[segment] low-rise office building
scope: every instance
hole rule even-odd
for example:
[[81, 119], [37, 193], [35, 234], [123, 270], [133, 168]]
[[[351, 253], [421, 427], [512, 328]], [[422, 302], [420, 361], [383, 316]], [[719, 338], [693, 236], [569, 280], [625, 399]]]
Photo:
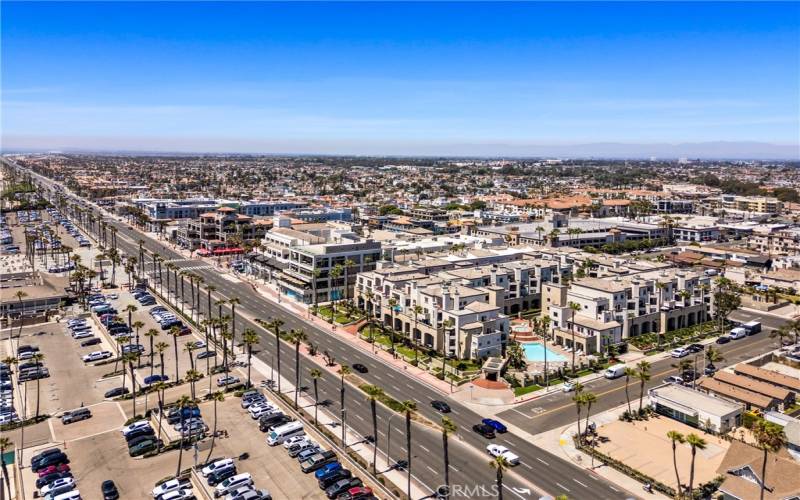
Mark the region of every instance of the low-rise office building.
[[653, 388], [648, 391], [650, 407], [658, 413], [669, 417], [688, 425], [718, 433], [725, 433], [742, 424], [743, 405], [706, 394], [678, 384], [665, 384]]

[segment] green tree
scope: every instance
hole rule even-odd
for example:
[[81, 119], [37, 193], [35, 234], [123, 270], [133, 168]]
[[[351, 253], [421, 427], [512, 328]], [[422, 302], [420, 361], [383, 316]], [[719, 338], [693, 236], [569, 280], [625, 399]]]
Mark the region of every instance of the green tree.
[[651, 365], [647, 360], [643, 360], [636, 364], [636, 375], [639, 380], [640, 384], [639, 411], [638, 409], [640, 415], [642, 413], [643, 405], [643, 400], [646, 382], [650, 380], [651, 376], [650, 373]]
[[214, 402], [213, 409], [213, 419], [212, 438], [211, 443], [208, 454], [205, 461], [207, 463], [212, 455], [214, 447], [217, 434], [217, 406], [219, 402], [223, 402], [225, 398], [225, 395], [223, 391], [215, 391], [209, 395], [210, 399]]
[[370, 403], [372, 419], [373, 433], [373, 454], [372, 467], [373, 475], [377, 475], [376, 464], [377, 459], [378, 441], [377, 418], [377, 400], [383, 396], [384, 392], [381, 388], [375, 385], [366, 385], [363, 389]]
[[673, 465], [675, 473], [676, 479], [676, 495], [679, 500], [682, 496], [681, 483], [677, 463], [677, 444], [681, 444], [685, 443], [684, 435], [677, 431], [672, 430], [667, 433], [667, 437], [671, 440], [672, 445]]
[[753, 429], [754, 435], [759, 447], [763, 450], [763, 454], [760, 487], [760, 499], [763, 500], [766, 487], [766, 467], [769, 452], [776, 453], [782, 448], [787, 445], [787, 438], [782, 427], [762, 419], [759, 419], [755, 424]]
[[686, 436], [686, 442], [691, 446], [691, 453], [690, 476], [688, 488], [689, 488], [689, 497], [693, 499], [693, 486], [695, 467], [695, 463], [696, 453], [698, 449], [701, 450], [705, 449], [707, 445], [706, 441], [702, 438], [693, 433], [691, 433]]
[[298, 400], [300, 380], [300, 345], [308, 339], [307, 334], [302, 330], [292, 330], [290, 341], [295, 345], [295, 380], [294, 403], [295, 410], [298, 408]]
[[412, 464], [412, 459], [411, 444], [412, 440], [411, 429], [411, 424], [412, 416], [417, 410], [416, 402], [409, 400], [401, 402], [400, 411], [405, 414], [406, 430], [407, 467], [407, 498], [411, 498], [411, 486]]
[[317, 425], [318, 423], [318, 409], [319, 405], [318, 386], [318, 382], [322, 375], [322, 371], [316, 368], [310, 369], [310, 375], [313, 382], [315, 406], [314, 420], [314, 424]]
[[508, 469], [509, 465], [506, 459], [501, 454], [491, 459], [489, 463], [490, 467], [495, 470], [496, 474], [496, 482], [497, 496], [498, 500], [503, 500], [503, 480], [504, 472]]
[[449, 443], [448, 441], [449, 435], [454, 434], [458, 429], [456, 424], [448, 416], [443, 416], [441, 420], [443, 447], [444, 471], [444, 478], [446, 490], [449, 496], [450, 483], [449, 478], [449, 470], [450, 466], [449, 461]]

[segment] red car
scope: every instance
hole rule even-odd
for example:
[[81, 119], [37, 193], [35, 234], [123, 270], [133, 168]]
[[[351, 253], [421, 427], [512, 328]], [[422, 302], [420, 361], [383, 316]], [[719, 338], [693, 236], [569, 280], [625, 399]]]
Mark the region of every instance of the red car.
[[365, 486], [358, 486], [349, 489], [346, 493], [343, 494], [338, 498], [343, 499], [352, 500], [359, 499], [363, 499], [368, 497], [372, 497], [372, 488]]
[[38, 471], [38, 477], [43, 477], [49, 474], [56, 473], [56, 472], [61, 473], [70, 471], [70, 466], [67, 464], [60, 464], [58, 465], [51, 465], [45, 468]]

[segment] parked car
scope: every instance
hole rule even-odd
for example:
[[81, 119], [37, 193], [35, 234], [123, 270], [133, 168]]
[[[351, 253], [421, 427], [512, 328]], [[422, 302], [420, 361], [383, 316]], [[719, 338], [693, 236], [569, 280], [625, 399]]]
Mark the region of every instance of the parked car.
[[731, 340], [731, 338], [726, 335], [724, 335], [717, 338], [716, 341], [717, 344], [726, 344], [730, 342]]
[[368, 368], [364, 365], [360, 363], [356, 363], [352, 365], [352, 368], [356, 371], [360, 373], [368, 373]]
[[95, 351], [83, 356], [82, 358], [84, 362], [90, 362], [102, 360], [110, 358], [112, 355], [112, 353], [108, 351]]
[[683, 380], [680, 376], [676, 375], [670, 375], [662, 381], [666, 384], [676, 384], [681, 385], [685, 382]]
[[219, 497], [223, 496], [243, 486], [249, 486], [253, 484], [251, 473], [243, 473], [232, 476], [222, 481], [215, 486], [214, 496]]
[[170, 378], [166, 375], [163, 376], [156, 374], [152, 375], [151, 375], [144, 378], [144, 385], [148, 386], [159, 382], [167, 382]]
[[91, 336], [92, 337], [88, 338], [82, 342], [81, 342], [80, 346], [82, 347], [86, 347], [96, 345], [101, 343], [101, 339], [97, 337]]
[[674, 358], [681, 358], [689, 355], [692, 352], [686, 347], [680, 347], [671, 351], [670, 355]]
[[89, 408], [79, 408], [71, 411], [64, 412], [61, 417], [62, 423], [64, 424], [68, 424], [87, 419], [93, 417]]
[[183, 483], [177, 479], [173, 479], [164, 482], [156, 486], [152, 491], [152, 496], [156, 498], [168, 492], [177, 490], [181, 488]]
[[350, 489], [355, 487], [362, 486], [363, 482], [358, 478], [350, 478], [348, 479], [343, 479], [326, 488], [325, 492], [327, 497], [331, 499], [335, 499], [336, 498]]
[[201, 473], [203, 477], [208, 477], [212, 473], [223, 468], [228, 467], [233, 465], [234, 463], [233, 459], [227, 458], [221, 458], [223, 459], [218, 459], [210, 463], [201, 469]]
[[69, 464], [70, 462], [66, 454], [60, 452], [56, 454], [51, 454], [32, 464], [31, 468], [33, 472], [38, 473], [38, 471], [46, 468], [52, 465]]
[[56, 480], [62, 478], [73, 477], [71, 472], [65, 472], [59, 473], [57, 472], [48, 474], [37, 479], [35, 484], [37, 489], [41, 489], [44, 485], [50, 484]]
[[236, 475], [236, 471], [235, 467], [231, 466], [231, 467], [222, 468], [208, 475], [207, 482], [210, 486], [214, 486], [225, 480], [232, 476]]
[[148, 452], [156, 450], [158, 446], [158, 440], [150, 439], [139, 443], [136, 445], [129, 448], [129, 455], [132, 457], [143, 455]]
[[339, 496], [339, 499], [350, 500], [374, 498], [373, 493], [371, 488], [366, 486], [358, 486], [348, 490], [348, 491]]
[[150, 423], [145, 420], [141, 420], [133, 422], [129, 425], [122, 428], [121, 433], [125, 436], [136, 430], [146, 428], [151, 428]]
[[206, 351], [201, 352], [197, 355], [197, 359], [204, 359], [213, 357], [217, 354], [215, 352], [210, 350], [206, 350]]
[[241, 380], [239, 378], [234, 376], [229, 375], [227, 376], [217, 377], [217, 387], [221, 387], [238, 384]]
[[109, 390], [104, 393], [104, 397], [107, 398], [111, 398], [121, 396], [130, 392], [128, 388], [126, 387], [118, 387]]
[[336, 454], [332, 451], [329, 450], [312, 456], [301, 464], [301, 468], [302, 472], [307, 473], [313, 472], [327, 464], [336, 460]]
[[315, 477], [318, 481], [321, 477], [322, 478], [335, 471], [342, 469], [342, 466], [340, 462], [336, 461], [337, 462], [331, 462], [322, 467], [315, 472]]
[[352, 473], [348, 469], [340, 468], [329, 471], [322, 475], [317, 476], [316, 474], [320, 472], [322, 469], [315, 474], [316, 479], [317, 478], [320, 489], [325, 489], [331, 485], [343, 479], [348, 479], [352, 477]]
[[37, 474], [40, 479], [51, 474], [56, 473], [70, 472], [70, 466], [67, 464], [60, 464], [58, 465], [52, 465], [38, 471]]

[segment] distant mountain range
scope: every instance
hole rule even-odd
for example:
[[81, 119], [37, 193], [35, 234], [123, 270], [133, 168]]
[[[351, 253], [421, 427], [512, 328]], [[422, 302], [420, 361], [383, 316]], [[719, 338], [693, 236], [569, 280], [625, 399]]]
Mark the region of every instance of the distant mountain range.
[[[107, 141], [107, 148], [72, 147], [55, 142], [46, 148], [14, 147], [13, 140], [7, 141], [2, 153], [60, 152], [69, 153], [125, 154], [240, 154], [391, 156], [409, 157], [418, 156], [506, 158], [514, 157], [640, 159], [654, 158], [664, 160], [683, 158], [696, 159], [765, 160], [800, 160], [800, 144], [789, 145], [750, 141], [728, 141], [685, 143], [633, 143], [607, 142], [576, 144], [565, 144], [457, 143], [405, 143], [401, 142], [381, 143], [361, 143], [352, 140], [315, 146], [313, 139], [306, 145], [299, 141], [240, 140], [235, 146], [213, 146], [214, 140], [182, 142], [179, 138], [173, 146], [167, 138], [162, 138], [151, 145], [146, 141], [137, 141], [148, 143], [149, 147], [122, 146], [117, 148], [113, 147], [114, 142], [120, 143], [129, 141]], [[206, 150], [196, 147], [201, 144], [212, 145]]]

